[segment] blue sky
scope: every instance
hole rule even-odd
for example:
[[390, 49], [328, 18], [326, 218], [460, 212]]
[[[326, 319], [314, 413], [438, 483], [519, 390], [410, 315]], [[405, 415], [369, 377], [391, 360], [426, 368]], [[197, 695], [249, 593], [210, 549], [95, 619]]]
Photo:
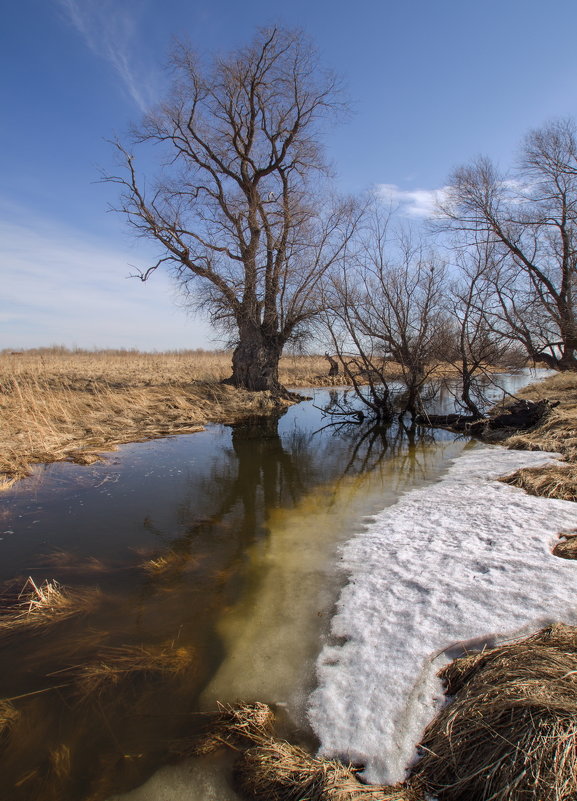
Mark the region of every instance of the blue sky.
[[185, 37], [204, 53], [223, 52], [249, 41], [256, 27], [275, 23], [303, 29], [318, 46], [324, 64], [342, 75], [353, 111], [350, 120], [328, 132], [326, 146], [341, 190], [354, 193], [381, 184], [406, 217], [419, 220], [429, 209], [431, 194], [444, 185], [452, 169], [482, 153], [508, 167], [525, 132], [555, 117], [577, 116], [577, 4], [572, 0], [482, 0], [356, 0], [293, 0], [289, 3], [258, 0], [10, 0], [4, 5], [0, 39], [2, 120], [0, 127], [0, 349], [52, 345], [156, 349], [218, 346], [207, 325], [180, 308], [171, 280], [157, 272], [147, 284], [128, 278], [132, 265], [146, 266], [150, 245], [131, 238], [120, 217], [106, 210], [115, 200], [114, 186], [98, 183], [99, 169], [113, 169], [114, 157], [107, 139], [124, 134], [163, 95], [167, 79], [163, 68], [174, 36]]

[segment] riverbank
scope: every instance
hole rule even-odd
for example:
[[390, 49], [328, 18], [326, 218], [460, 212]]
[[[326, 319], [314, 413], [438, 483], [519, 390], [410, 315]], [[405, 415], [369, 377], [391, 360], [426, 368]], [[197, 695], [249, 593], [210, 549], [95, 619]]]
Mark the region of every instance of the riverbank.
[[[207, 423], [237, 421], [249, 415], [267, 414], [288, 405], [269, 393], [252, 393], [221, 384], [231, 370], [231, 354], [226, 352], [190, 351], [162, 353], [142, 353], [135, 351], [70, 351], [59, 347], [28, 351], [0, 353], [0, 489], [6, 489], [30, 472], [32, 463], [64, 460], [84, 464], [98, 461], [101, 452], [112, 450], [120, 444], [199, 431]], [[305, 356], [282, 359], [281, 382], [291, 386], [314, 385], [327, 371], [327, 363], [322, 357]]]
[[[226, 351], [180, 351], [157, 353], [115, 350], [72, 350], [54, 347], [14, 352], [0, 351], [0, 490], [6, 489], [30, 473], [32, 463], [62, 461], [86, 464], [99, 460], [101, 452], [113, 450], [121, 444], [198, 431], [207, 423], [233, 423], [247, 416], [268, 414], [286, 406], [287, 402], [265, 392], [253, 393], [221, 384], [231, 374], [231, 353]], [[290, 388], [343, 386], [347, 381], [343, 375], [328, 376], [329, 363], [322, 355], [295, 355], [282, 357], [278, 368], [281, 384]], [[392, 381], [398, 375], [398, 369], [391, 363], [390, 373]], [[446, 375], [448, 368], [437, 368], [435, 375]]]
[[[231, 373], [231, 353], [224, 351], [185, 351], [157, 353], [118, 350], [82, 351], [55, 347], [18, 352], [0, 351], [0, 415], [3, 424], [0, 433], [0, 490], [5, 489], [30, 473], [32, 464], [40, 462], [68, 461], [85, 464], [97, 461], [103, 452], [113, 450], [120, 444], [198, 431], [206, 424], [217, 422], [231, 423], [250, 415], [269, 414], [287, 404], [267, 393], [252, 393], [223, 385], [221, 381]], [[572, 465], [521, 472], [507, 479], [531, 492], [575, 500], [577, 489], [575, 463], [577, 456], [577, 377], [563, 373], [525, 390], [521, 396], [536, 399], [547, 397], [562, 401], [544, 424], [528, 434], [510, 439], [510, 447], [560, 451]], [[346, 382], [343, 376], [328, 377], [328, 362], [320, 355], [283, 356], [280, 363], [280, 382], [292, 388], [341, 385]], [[395, 371], [391, 364], [391, 379]]]
[[317, 662], [318, 686], [311, 697], [310, 716], [324, 756], [340, 756], [366, 766], [365, 778], [374, 783], [393, 784], [404, 779], [406, 767], [414, 762], [424, 728], [444, 704], [443, 689], [436, 673], [454, 657], [492, 647], [504, 640], [532, 632], [553, 620], [577, 625], [577, 609], [574, 598], [575, 564], [553, 556], [551, 550], [561, 532], [571, 530], [575, 523], [575, 506], [568, 501], [533, 497], [496, 479], [526, 465], [535, 468], [552, 460], [552, 454], [524, 452], [470, 442], [439, 482], [412, 490], [367, 521], [366, 527], [341, 548], [341, 564], [350, 576], [341, 594], [331, 624], [332, 641], [325, 645]]
[[528, 386], [517, 393], [518, 397], [533, 401], [548, 400], [559, 404], [550, 410], [546, 417], [530, 430], [511, 436], [502, 443], [513, 449], [522, 450], [558, 452], [563, 457], [564, 463], [548, 464], [535, 467], [524, 467], [506, 476], [502, 480], [507, 483], [524, 489], [534, 495], [573, 501], [577, 501], [577, 373], [560, 373]]

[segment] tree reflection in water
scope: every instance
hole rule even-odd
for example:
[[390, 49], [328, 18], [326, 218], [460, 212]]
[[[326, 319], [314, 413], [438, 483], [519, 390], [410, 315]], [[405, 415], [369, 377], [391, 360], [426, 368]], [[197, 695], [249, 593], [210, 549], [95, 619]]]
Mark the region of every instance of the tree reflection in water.
[[[159, 545], [136, 560], [133, 551], [119, 573], [99, 576], [105, 599], [91, 615], [51, 628], [50, 637], [18, 635], [1, 644], [0, 677], [5, 698], [37, 693], [15, 701], [20, 717], [8, 740], [0, 744], [0, 771], [3, 787], [10, 801], [78, 801], [89, 798], [94, 801], [139, 784], [166, 759], [169, 741], [190, 731], [201, 693], [221, 666], [225, 652], [216, 626], [224, 611], [240, 603], [255, 575], [247, 567], [247, 552], [260, 542], [266, 543], [271, 514], [298, 506], [317, 488], [330, 487], [326, 503], [351, 477], [362, 481], [392, 459], [398, 476], [426, 474], [426, 452], [431, 434], [394, 425], [376, 427], [349, 425], [315, 434], [305, 426], [283, 426], [283, 415], [249, 419], [231, 426], [230, 436], [214, 437], [215, 457], [192, 470], [174, 498], [165, 500], [160, 484], [140, 507], [149, 509], [140, 522], [141, 532]], [[195, 669], [182, 677], [141, 676], [121, 682], [80, 703], [68, 667], [99, 662], [103, 646], [163, 646], [188, 648], [195, 654]], [[72, 573], [64, 571], [65, 557], [70, 565], [70, 554], [62, 554], [62, 572], [54, 559], [46, 575], [69, 583]], [[83, 573], [79, 562], [73, 581], [78, 586], [94, 584], [94, 577]], [[55, 530], [67, 516], [65, 509], [49, 523]], [[98, 526], [115, 526], [114, 511], [109, 519], [99, 518]], [[99, 557], [98, 536], [94, 536], [92, 556]], [[158, 511], [168, 502], [174, 504], [170, 513]]]

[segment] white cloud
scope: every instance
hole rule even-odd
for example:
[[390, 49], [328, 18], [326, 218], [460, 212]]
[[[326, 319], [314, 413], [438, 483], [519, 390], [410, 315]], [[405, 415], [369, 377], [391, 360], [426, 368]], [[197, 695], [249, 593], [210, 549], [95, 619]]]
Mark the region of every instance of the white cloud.
[[153, 75], [149, 65], [146, 69], [137, 55], [140, 52], [136, 17], [124, 5], [113, 0], [57, 0], [70, 21], [83, 38], [88, 47], [97, 55], [110, 63], [118, 74], [130, 96], [142, 112], [146, 112], [154, 102], [157, 92], [158, 79]]
[[174, 286], [168, 276], [159, 272], [145, 284], [135, 279], [128, 279], [130, 261], [142, 264], [148, 255], [142, 249], [136, 254], [121, 246], [115, 247], [49, 220], [29, 217], [25, 223], [7, 221], [0, 223], [0, 272], [3, 288], [0, 303], [0, 348], [20, 348], [61, 344], [71, 347], [118, 347], [148, 349], [169, 349], [212, 346], [210, 329], [206, 323], [191, 318], [176, 308]]
[[425, 189], [403, 190], [394, 184], [377, 184], [375, 194], [390, 204], [397, 207], [402, 215], [415, 218], [427, 218], [439, 216], [438, 204], [446, 199], [449, 187], [445, 186], [438, 189]]

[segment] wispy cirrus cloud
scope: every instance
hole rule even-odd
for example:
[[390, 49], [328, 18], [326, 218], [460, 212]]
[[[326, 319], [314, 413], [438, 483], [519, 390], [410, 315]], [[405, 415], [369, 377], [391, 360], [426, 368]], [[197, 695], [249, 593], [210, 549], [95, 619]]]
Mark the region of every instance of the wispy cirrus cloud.
[[212, 335], [206, 323], [175, 310], [175, 286], [167, 275], [158, 273], [146, 284], [126, 278], [132, 270], [128, 262], [145, 263], [148, 254], [139, 248], [137, 253], [81, 231], [12, 206], [0, 197], [0, 274], [2, 278], [2, 291], [0, 295], [0, 348], [20, 348], [59, 344], [82, 347], [119, 347], [147, 349], [207, 347]]
[[414, 218], [430, 218], [440, 216], [439, 206], [447, 197], [449, 187], [445, 186], [437, 189], [424, 189], [404, 190], [394, 184], [378, 184], [375, 189], [377, 196], [392, 205], [397, 206], [401, 215]]
[[138, 13], [133, 4], [126, 5], [115, 0], [56, 0], [68, 19], [92, 51], [112, 65], [135, 104], [144, 112], [148, 111], [155, 101], [157, 93], [158, 79], [149, 65], [143, 65], [140, 54], [138, 28]]

